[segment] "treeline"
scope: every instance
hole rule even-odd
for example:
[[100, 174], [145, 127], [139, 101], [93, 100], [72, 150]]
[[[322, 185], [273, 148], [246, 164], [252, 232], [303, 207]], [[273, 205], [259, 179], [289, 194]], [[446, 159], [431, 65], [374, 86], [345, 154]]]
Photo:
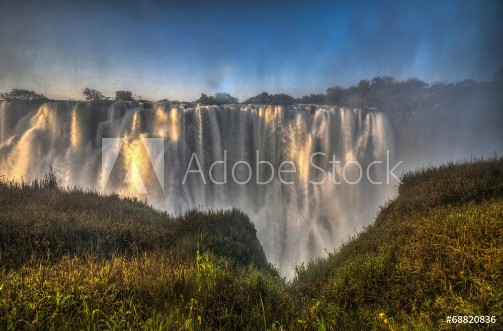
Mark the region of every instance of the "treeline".
[[45, 101], [49, 100], [47, 97], [42, 94], [39, 94], [32, 90], [18, 89], [11, 89], [13, 90], [9, 93], [0, 93], [0, 100], [11, 101], [17, 100], [32, 101]]
[[[124, 101], [147, 102], [151, 102], [143, 99], [139, 96], [134, 96], [132, 92], [123, 90], [115, 92], [115, 98], [111, 98], [106, 96], [101, 92], [95, 89], [85, 88], [82, 93], [86, 101]], [[8, 93], [0, 93], [0, 100], [11, 101], [17, 100], [18, 101], [55, 101], [48, 98], [44, 94], [39, 94], [32, 90], [22, 89], [13, 89]]]
[[[440, 83], [428, 84], [416, 78], [412, 78], [405, 80], [397, 80], [389, 76], [382, 76], [376, 77], [371, 80], [362, 80], [357, 84], [346, 88], [338, 86], [328, 88], [325, 93], [305, 95], [300, 98], [295, 98], [285, 93], [275, 94], [263, 92], [244, 101], [245, 104], [286, 105], [301, 104], [335, 105], [348, 107], [375, 108], [389, 112], [405, 110], [414, 111], [428, 104], [443, 104], [442, 100], [452, 100], [457, 97], [462, 97], [472, 93], [498, 91], [501, 87], [503, 80], [503, 68], [495, 75], [495, 79], [491, 82], [478, 83], [472, 80], [466, 80], [454, 83]], [[82, 93], [86, 100], [96, 102], [130, 101], [139, 103], [145, 106], [151, 106], [154, 102], [135, 95], [130, 91], [116, 91], [113, 99], [94, 89], [85, 88]], [[0, 93], [0, 99], [10, 101], [14, 100], [45, 101], [50, 99], [31, 90], [14, 89], [9, 93]], [[236, 104], [240, 101], [228, 93], [217, 93], [212, 96], [203, 93], [194, 103], [210, 105]], [[176, 100], [161, 99], [155, 103], [181, 103]]]

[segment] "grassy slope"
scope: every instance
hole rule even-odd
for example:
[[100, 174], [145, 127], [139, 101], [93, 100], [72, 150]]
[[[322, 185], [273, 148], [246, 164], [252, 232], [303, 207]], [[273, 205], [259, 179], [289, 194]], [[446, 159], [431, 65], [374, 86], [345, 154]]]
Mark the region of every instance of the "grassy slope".
[[[205, 316], [205, 325], [228, 328], [238, 324], [261, 323], [261, 309], [253, 296], [268, 282], [282, 281], [267, 262], [254, 227], [247, 216], [236, 210], [203, 212], [191, 211], [180, 217], [173, 217], [154, 210], [142, 202], [77, 190], [65, 191], [58, 188], [54, 178], [49, 176], [42, 181], [24, 185], [0, 183], [0, 330], [26, 327], [59, 329], [98, 328], [138, 329], [146, 325], [151, 328], [188, 326], [197, 321], [197, 316]], [[252, 302], [258, 315], [241, 313], [243, 307], [250, 307]], [[240, 299], [236, 300], [232, 297], [241, 293]], [[199, 301], [205, 301], [204, 309]]]
[[[55, 188], [53, 178], [34, 185], [0, 185], [0, 328], [133, 329], [145, 328], [190, 329], [272, 329], [281, 325], [288, 329], [446, 329], [455, 327], [444, 323], [446, 315], [495, 315], [499, 321], [493, 328], [501, 327], [503, 294], [503, 159], [459, 165], [450, 165], [406, 175], [399, 189], [399, 196], [382, 209], [374, 223], [336, 252], [298, 268], [297, 278], [288, 284], [268, 266], [252, 226], [245, 215], [237, 211], [200, 213], [191, 212], [177, 219], [158, 212], [139, 202], [77, 191], [64, 192]], [[201, 250], [196, 253], [199, 241]]]
[[[294, 286], [296, 293], [306, 301], [316, 297], [319, 301], [316, 311], [320, 319], [324, 318], [326, 324], [336, 328], [354, 321], [354, 327], [367, 329], [379, 326], [408, 329], [442, 329], [454, 326], [445, 324], [446, 315], [496, 315], [501, 328], [503, 305], [503, 159], [459, 165], [449, 164], [436, 169], [428, 169], [404, 176], [398, 197], [382, 208], [373, 224], [331, 256], [300, 268]], [[355, 311], [359, 316], [351, 318]], [[383, 323], [386, 318], [388, 326]]]

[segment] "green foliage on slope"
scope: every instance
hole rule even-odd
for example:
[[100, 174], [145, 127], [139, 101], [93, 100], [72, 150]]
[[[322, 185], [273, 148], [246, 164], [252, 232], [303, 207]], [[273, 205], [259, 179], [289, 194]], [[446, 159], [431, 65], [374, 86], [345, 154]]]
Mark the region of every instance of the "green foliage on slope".
[[503, 295], [503, 158], [462, 164], [450, 164], [405, 175], [397, 197], [381, 209], [375, 222], [327, 257], [318, 259], [298, 268], [296, 278], [288, 283], [268, 265], [253, 226], [245, 215], [236, 210], [203, 212], [191, 211], [177, 218], [161, 213], [138, 201], [77, 190], [69, 191], [61, 190], [51, 177], [32, 184], [0, 183], [0, 329], [185, 329], [189, 330], [230, 329], [346, 330], [361, 329], [404, 330], [455, 329], [464, 326], [445, 323], [447, 315], [496, 316], [496, 324], [463, 325], [480, 329], [497, 329], [501, 327]]
[[180, 217], [174, 217], [163, 212], [156, 211], [143, 202], [129, 198], [122, 198], [116, 195], [105, 196], [76, 189], [68, 191], [59, 188], [57, 180], [51, 171], [44, 179], [22, 184], [12, 183], [0, 183], [0, 239], [2, 243], [0, 261], [4, 267], [17, 267], [32, 259], [39, 261], [50, 262], [69, 254], [81, 257], [89, 255], [106, 258], [115, 255], [136, 256], [145, 252], [162, 251], [168, 250], [193, 258], [200, 240], [201, 248], [227, 258], [240, 265], [254, 264], [263, 268], [269, 268], [264, 252], [256, 236], [256, 230], [247, 216], [237, 210], [223, 211], [219, 210], [204, 212], [193, 210]]
[[[384, 318], [392, 328], [411, 329], [447, 329], [455, 327], [445, 323], [447, 315], [473, 315], [496, 316], [499, 322], [495, 327], [501, 326], [503, 306], [503, 158], [457, 165], [450, 164], [434, 169], [425, 169], [403, 176], [397, 199], [388, 203], [379, 213], [375, 222], [329, 257], [300, 267], [293, 286], [298, 296], [304, 299], [306, 306], [311, 298], [318, 298], [320, 302], [318, 309], [333, 328], [341, 328], [352, 319], [360, 329], [375, 328], [377, 324], [385, 327]], [[491, 326], [481, 323], [480, 328]]]

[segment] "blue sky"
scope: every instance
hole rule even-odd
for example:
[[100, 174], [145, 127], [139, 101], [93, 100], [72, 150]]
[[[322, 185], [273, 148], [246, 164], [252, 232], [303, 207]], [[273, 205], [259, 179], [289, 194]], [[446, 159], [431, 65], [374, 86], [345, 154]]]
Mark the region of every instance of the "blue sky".
[[480, 81], [491, 80], [493, 74], [503, 66], [503, 1], [497, 1], [275, 1], [177, 1], [163, 3], [154, 1], [111, 1], [104, 4], [91, 1], [80, 2], [50, 1], [39, 3], [35, 1], [0, 2], [0, 92], [19, 87], [33, 89], [54, 98], [82, 98], [81, 91], [86, 87], [95, 88], [110, 96], [118, 89], [132, 90], [136, 95], [155, 100], [162, 98], [194, 100], [202, 93], [228, 92], [243, 100], [264, 90], [273, 93], [285, 92], [297, 97], [305, 94], [322, 92], [328, 87], [337, 85], [348, 86], [378, 75], [390, 75], [400, 79], [416, 77], [428, 82], [450, 82], [470, 78]]

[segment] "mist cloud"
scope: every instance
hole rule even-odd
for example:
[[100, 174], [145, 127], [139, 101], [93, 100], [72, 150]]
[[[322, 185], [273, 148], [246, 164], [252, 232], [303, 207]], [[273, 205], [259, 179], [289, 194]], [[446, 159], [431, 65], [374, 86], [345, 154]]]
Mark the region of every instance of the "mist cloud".
[[[79, 97], [78, 91], [88, 85], [111, 94], [116, 89], [131, 88], [138, 94], [155, 99], [167, 96], [190, 99], [202, 92], [232, 87], [241, 99], [262, 91], [291, 93], [297, 96], [308, 93], [321, 92], [329, 86], [354, 84], [361, 79], [390, 74], [400, 79], [415, 76], [428, 82], [451, 81], [473, 78], [479, 81], [489, 80], [502, 65], [503, 51], [503, 3], [496, 1], [460, 1], [404, 3], [395, 1], [353, 3], [349, 1], [288, 3], [283, 1], [246, 4], [227, 1], [206, 2], [200, 1], [177, 1], [168, 3], [131, 1], [100, 4], [94, 1], [77, 3], [55, 1], [44, 3], [26, 1], [19, 3], [4, 3], [0, 5], [0, 90], [18, 87], [35, 88], [50, 96], [69, 93], [68, 97]], [[232, 66], [232, 74], [222, 73]]]

